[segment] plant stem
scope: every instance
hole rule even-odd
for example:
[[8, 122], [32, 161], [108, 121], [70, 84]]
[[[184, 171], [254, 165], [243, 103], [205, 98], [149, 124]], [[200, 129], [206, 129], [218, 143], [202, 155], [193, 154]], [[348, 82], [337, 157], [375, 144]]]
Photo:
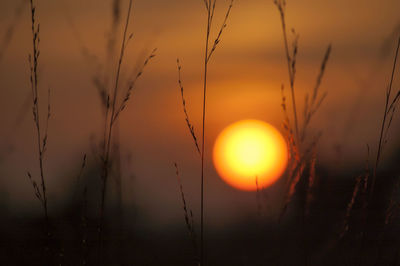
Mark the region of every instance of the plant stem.
[[376, 179], [377, 168], [378, 168], [382, 152], [383, 144], [383, 139], [385, 128], [388, 112], [389, 104], [392, 88], [397, 62], [398, 55], [400, 44], [400, 38], [399, 38], [396, 50], [390, 81], [389, 86], [387, 90], [386, 97], [384, 113], [380, 132], [380, 136], [379, 141], [377, 155], [374, 169], [372, 182], [371, 187], [370, 196], [372, 196], [374, 190]]
[[205, 143], [205, 131], [206, 109], [206, 99], [207, 83], [208, 61], [209, 38], [210, 34], [211, 6], [211, 0], [207, 3], [209, 3], [207, 24], [206, 41], [205, 47], [204, 68], [204, 77], [203, 98], [203, 102], [202, 125], [202, 141], [201, 164], [201, 206], [200, 239], [201, 244], [200, 245], [200, 265], [203, 266], [204, 264], [204, 165]]
[[292, 103], [294, 118], [296, 137], [296, 141], [298, 141], [299, 136], [298, 123], [297, 112], [295, 96], [294, 87], [294, 70], [293, 70], [291, 65], [294, 59], [293, 60], [290, 56], [287, 37], [286, 28], [285, 17], [283, 9], [280, 12], [281, 18], [281, 22], [282, 26], [283, 34], [285, 49], [285, 53], [287, 58], [288, 70], [290, 82], [291, 93]]
[[121, 67], [124, 56], [126, 41], [127, 30], [128, 28], [132, 5], [132, 0], [130, 0], [128, 9], [128, 13], [125, 26], [119, 59], [118, 64], [115, 83], [115, 88], [114, 86], [111, 114], [109, 121], [107, 137], [105, 141], [106, 145], [105, 147], [103, 161], [104, 159], [103, 170], [103, 178], [101, 202], [100, 224], [99, 231], [99, 237], [101, 241], [101, 239], [104, 216], [105, 202], [106, 191], [108, 175], [109, 175], [109, 164], [111, 145], [112, 133], [113, 125], [115, 121], [116, 105], [116, 100], [118, 93], [120, 74]]
[[41, 183], [42, 195], [42, 203], [44, 211], [46, 223], [46, 227], [48, 230], [48, 219], [47, 200], [45, 180], [44, 176], [43, 163], [44, 143], [42, 144], [40, 125], [39, 99], [38, 92], [38, 79], [37, 70], [39, 53], [38, 49], [39, 33], [39, 29], [40, 28], [36, 29], [36, 25], [35, 18], [36, 9], [33, 3], [33, 0], [30, 1], [31, 11], [31, 15], [33, 43], [33, 66], [32, 70], [33, 78], [32, 84], [33, 100], [33, 105], [35, 116], [35, 120], [37, 135], [38, 143], [39, 163]]

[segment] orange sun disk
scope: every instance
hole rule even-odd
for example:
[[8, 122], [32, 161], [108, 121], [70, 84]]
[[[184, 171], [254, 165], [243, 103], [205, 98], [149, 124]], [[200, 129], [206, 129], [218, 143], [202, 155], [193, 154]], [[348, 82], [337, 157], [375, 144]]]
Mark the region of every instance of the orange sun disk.
[[288, 157], [287, 145], [285, 140], [278, 130], [271, 125], [262, 121], [256, 120], [242, 120], [231, 125], [224, 129], [217, 138], [214, 146], [213, 157], [215, 167], [218, 173], [225, 182], [234, 187], [243, 190], [251, 191], [257, 189], [256, 179], [257, 177], [258, 188], [264, 188], [269, 186], [279, 179], [285, 170], [287, 165]]

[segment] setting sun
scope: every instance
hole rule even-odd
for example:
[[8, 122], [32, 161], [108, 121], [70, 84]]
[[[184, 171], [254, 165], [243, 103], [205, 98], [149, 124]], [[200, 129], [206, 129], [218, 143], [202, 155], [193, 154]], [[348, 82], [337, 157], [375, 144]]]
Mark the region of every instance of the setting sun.
[[229, 126], [222, 131], [215, 142], [213, 154], [214, 164], [218, 173], [225, 182], [234, 187], [243, 190], [257, 190], [256, 180], [256, 176], [259, 188], [264, 188], [274, 183], [282, 174], [286, 168], [288, 155], [286, 143], [279, 131], [269, 124], [258, 120], [244, 120], [235, 123]]

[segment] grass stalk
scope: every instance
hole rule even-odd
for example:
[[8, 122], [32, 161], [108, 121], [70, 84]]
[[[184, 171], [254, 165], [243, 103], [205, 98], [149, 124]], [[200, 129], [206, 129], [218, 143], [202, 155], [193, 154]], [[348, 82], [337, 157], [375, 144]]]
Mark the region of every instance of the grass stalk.
[[155, 55], [156, 49], [154, 49], [150, 55], [146, 59], [141, 67], [135, 77], [128, 82], [128, 87], [125, 94], [122, 98], [120, 103], [118, 103], [118, 93], [120, 89], [120, 76], [125, 54], [127, 44], [132, 38], [134, 34], [127, 35], [132, 8], [133, 4], [133, 0], [130, 0], [129, 3], [126, 20], [124, 28], [121, 46], [116, 73], [114, 86], [111, 92], [112, 96], [110, 101], [110, 95], [106, 95], [106, 114], [104, 130], [104, 136], [102, 160], [102, 179], [101, 198], [100, 215], [99, 234], [100, 244], [101, 242], [104, 223], [105, 201], [106, 199], [107, 183], [109, 176], [111, 165], [111, 150], [114, 127], [119, 117], [119, 116], [126, 107], [129, 101], [137, 80], [140, 78], [145, 68], [149, 62]]
[[103, 173], [102, 180], [101, 203], [100, 221], [99, 234], [99, 238], [101, 239], [103, 227], [104, 219], [105, 201], [106, 195], [106, 191], [110, 165], [109, 165], [112, 135], [113, 131], [113, 124], [114, 116], [116, 112], [116, 103], [118, 94], [120, 75], [121, 67], [123, 62], [126, 44], [126, 38], [131, 12], [132, 4], [132, 0], [130, 0], [129, 3], [126, 21], [124, 30], [123, 34], [123, 38], [121, 46], [120, 56], [119, 57], [116, 75], [111, 108], [111, 115], [110, 119], [107, 119], [109, 115], [109, 107], [110, 109], [109, 100], [109, 95], [107, 98], [107, 106], [106, 117], [105, 134], [103, 156]]
[[40, 42], [40, 25], [36, 19], [36, 7], [33, 2], [33, 0], [30, 0], [31, 20], [32, 42], [33, 52], [29, 55], [30, 71], [30, 81], [32, 93], [32, 106], [33, 120], [35, 125], [38, 149], [38, 160], [40, 176], [40, 185], [37, 184], [29, 171], [28, 173], [28, 177], [32, 183], [34, 189], [35, 195], [40, 202], [43, 208], [46, 225], [47, 234], [49, 233], [48, 228], [48, 222], [49, 218], [48, 213], [48, 203], [46, 185], [44, 166], [44, 157], [47, 146], [49, 120], [51, 115], [50, 110], [50, 89], [48, 92], [48, 101], [46, 123], [45, 127], [43, 130], [40, 120], [41, 120], [39, 88], [38, 71], [40, 52], [39, 46]]
[[177, 58], [178, 78], [178, 82], [180, 89], [182, 102], [183, 110], [185, 117], [186, 124], [191, 135], [195, 146], [197, 151], [200, 156], [201, 154], [201, 153], [196, 135], [194, 127], [189, 117], [188, 110], [187, 112], [186, 100], [184, 96], [184, 88], [182, 79], [181, 75], [182, 69], [179, 58], [178, 60]]
[[226, 26], [226, 23], [230, 13], [233, 4], [233, 0], [231, 2], [229, 6], [223, 23], [210, 51], [209, 48], [210, 33], [212, 25], [215, 9], [216, 4], [217, 0], [208, 0], [208, 2], [205, 1], [206, 5], [207, 13], [207, 22], [205, 43], [204, 58], [204, 69], [203, 88], [202, 123], [201, 150], [201, 203], [200, 210], [201, 214], [200, 223], [200, 265], [204, 265], [205, 256], [204, 255], [204, 170], [205, 148], [205, 134], [206, 118], [207, 86], [208, 64], [220, 40], [223, 31]]
[[194, 218], [193, 212], [192, 211], [189, 207], [184, 193], [182, 181], [180, 175], [179, 169], [177, 163], [174, 163], [175, 171], [179, 187], [183, 207], [185, 222], [189, 235], [190, 238], [192, 242], [193, 248], [195, 253], [195, 257], [196, 263], [198, 260], [198, 256], [197, 239], [195, 231]]
[[205, 137], [207, 106], [207, 87], [208, 69], [209, 63], [220, 41], [224, 30], [227, 26], [227, 22], [233, 5], [234, 0], [231, 0], [226, 12], [223, 22], [213, 43], [210, 42], [211, 33], [217, 0], [203, 0], [207, 13], [207, 19], [203, 65], [203, 80], [202, 103], [202, 115], [201, 122], [202, 120], [201, 139], [201, 147], [199, 147], [193, 125], [190, 122], [186, 108], [186, 102], [183, 93], [183, 87], [181, 79], [181, 66], [178, 58], [177, 62], [179, 75], [178, 81], [181, 92], [183, 108], [185, 116], [186, 123], [194, 141], [196, 148], [200, 155], [201, 166], [200, 179], [201, 183], [200, 188], [200, 257], [200, 265], [204, 265], [204, 213], [205, 205], [204, 207], [205, 177], [205, 173], [204, 169], [205, 163]]
[[207, 21], [206, 42], [205, 46], [204, 67], [204, 74], [203, 95], [203, 99], [202, 122], [202, 126], [201, 149], [201, 203], [200, 210], [201, 214], [200, 223], [200, 266], [204, 265], [204, 158], [205, 144], [204, 146], [205, 140], [205, 132], [206, 110], [206, 98], [207, 84], [208, 62], [208, 50], [210, 30], [210, 24], [211, 12], [210, 10], [211, 0], [209, 0], [209, 6], [207, 14], [208, 18]]
[[[373, 194], [375, 186], [377, 170], [381, 159], [384, 144], [386, 143], [385, 132], [388, 132], [389, 127], [390, 127], [393, 116], [400, 94], [400, 89], [397, 93], [392, 101], [391, 100], [392, 91], [392, 87], [396, 69], [399, 50], [400, 44], [400, 36], [398, 39], [397, 46], [394, 59], [389, 85], [386, 91], [385, 105], [383, 117], [381, 126], [379, 139], [377, 152], [371, 185], [370, 196]], [[391, 117], [389, 118], [390, 113]]]
[[273, 0], [278, 9], [280, 14], [282, 30], [283, 34], [284, 46], [285, 53], [287, 61], [288, 71], [290, 84], [292, 103], [293, 114], [295, 127], [295, 131], [296, 141], [299, 137], [299, 127], [298, 122], [296, 102], [295, 89], [294, 84], [295, 86], [296, 64], [296, 57], [298, 49], [297, 43], [298, 37], [297, 35], [293, 44], [293, 50], [291, 55], [289, 48], [287, 33], [285, 16], [286, 0]]
[[[284, 92], [284, 87], [282, 84], [282, 107], [284, 115], [284, 121], [283, 125], [285, 132], [291, 161], [289, 167], [287, 187], [287, 191], [284, 200], [281, 214], [279, 220], [281, 220], [282, 216], [286, 211], [288, 205], [302, 176], [307, 165], [310, 167], [309, 178], [312, 187], [315, 177], [316, 155], [310, 155], [310, 150], [314, 150], [321, 133], [319, 133], [311, 138], [311, 142], [306, 145], [306, 132], [312, 118], [318, 110], [326, 97], [327, 93], [320, 95], [320, 87], [331, 52], [331, 45], [329, 45], [325, 53], [311, 98], [306, 94], [303, 117], [304, 121], [300, 122], [297, 111], [297, 107], [295, 89], [296, 67], [298, 51], [298, 42], [299, 36], [293, 28], [291, 31], [294, 36], [291, 49], [290, 50], [286, 23], [286, 0], [273, 0], [279, 12], [283, 36], [284, 49], [288, 70], [294, 124], [294, 131], [292, 128], [287, 110], [286, 99]], [[309, 202], [308, 196], [312, 192], [307, 190], [305, 204], [305, 210], [304, 214], [308, 212]]]

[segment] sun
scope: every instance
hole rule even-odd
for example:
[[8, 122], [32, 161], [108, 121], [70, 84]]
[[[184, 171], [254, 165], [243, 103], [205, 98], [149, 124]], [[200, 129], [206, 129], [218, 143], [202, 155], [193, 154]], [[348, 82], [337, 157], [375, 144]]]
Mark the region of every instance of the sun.
[[[269, 186], [279, 179], [285, 170], [287, 165], [288, 157], [287, 145], [285, 140], [279, 131], [271, 125], [259, 120], [243, 120], [232, 124], [224, 129], [217, 138], [214, 145], [213, 156], [214, 165], [218, 173], [225, 182], [234, 187], [243, 190], [251, 191], [260, 188], [264, 188]], [[256, 178], [258, 184], [256, 186]]]

